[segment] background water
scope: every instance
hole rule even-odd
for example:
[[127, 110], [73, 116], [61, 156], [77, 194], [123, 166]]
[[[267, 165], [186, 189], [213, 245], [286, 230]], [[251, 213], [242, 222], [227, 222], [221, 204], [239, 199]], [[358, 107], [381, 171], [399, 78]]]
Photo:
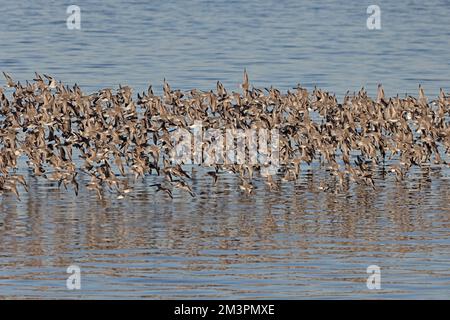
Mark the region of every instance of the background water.
[[[173, 201], [149, 188], [151, 176], [133, 192], [133, 196], [121, 201], [111, 197], [99, 202], [94, 194], [82, 189], [78, 197], [50, 183], [29, 177], [30, 194], [22, 194], [20, 203], [13, 195], [0, 195], [0, 297], [69, 298], [450, 298], [450, 221], [449, 168], [430, 167], [413, 171], [404, 182], [398, 182], [391, 176], [376, 179], [377, 192], [364, 186], [353, 186], [344, 193], [322, 192], [317, 187], [326, 174], [320, 168], [304, 169], [298, 183], [284, 183], [281, 192], [271, 192], [260, 182], [252, 197], [241, 194], [234, 176], [222, 175], [214, 187], [209, 177], [194, 167], [196, 199], [177, 190]], [[0, 1], [0, 68], [22, 81], [34, 77], [34, 71], [48, 73], [69, 84], [78, 83], [86, 92], [125, 83], [138, 90], [145, 90], [150, 83], [160, 92], [164, 77], [175, 89], [213, 89], [218, 79], [231, 90], [237, 90], [245, 67], [253, 85], [273, 86], [286, 90], [299, 83], [311, 90], [315, 85], [341, 96], [365, 86], [373, 96], [377, 83], [384, 83], [386, 95], [416, 93], [420, 82], [428, 95], [437, 96], [440, 86], [449, 92], [450, 64], [450, 2], [442, 0], [422, 1], [345, 1], [280, 1], [109, 1]], [[373, 264], [380, 265], [382, 272], [382, 290], [371, 291], [366, 288], [366, 267]], [[72, 264], [80, 265], [82, 274], [82, 290], [66, 290], [66, 268]], [[81, 7], [81, 30], [67, 30], [66, 25], [66, 7], [75, 3]], [[381, 30], [368, 30], [366, 9], [371, 3], [381, 6]]]

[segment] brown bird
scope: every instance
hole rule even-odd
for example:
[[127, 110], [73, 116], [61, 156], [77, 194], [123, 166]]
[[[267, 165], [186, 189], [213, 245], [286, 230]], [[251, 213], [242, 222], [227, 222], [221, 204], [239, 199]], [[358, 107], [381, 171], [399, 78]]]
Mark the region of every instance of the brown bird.
[[157, 187], [156, 193], [157, 192], [162, 191], [166, 193], [172, 200], [173, 198], [172, 191], [166, 187], [165, 187], [158, 183], [159, 184], [153, 184], [149, 186], [152, 187]]
[[12, 76], [10, 76], [4, 72], [3, 73], [3, 74], [7, 82], [7, 87], [16, 87], [16, 84], [11, 77]]
[[218, 178], [218, 176], [216, 172], [215, 171], [211, 171], [206, 173], [213, 178], [213, 184], [216, 185]]

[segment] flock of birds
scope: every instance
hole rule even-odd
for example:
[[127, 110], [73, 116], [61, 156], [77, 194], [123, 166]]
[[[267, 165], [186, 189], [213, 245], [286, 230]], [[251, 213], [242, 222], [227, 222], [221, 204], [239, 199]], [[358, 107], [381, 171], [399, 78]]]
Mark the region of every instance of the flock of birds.
[[[78, 85], [69, 87], [49, 76], [36, 74], [32, 82], [21, 84], [4, 73], [6, 85], [12, 92], [9, 99], [4, 88], [0, 88], [0, 194], [11, 191], [19, 198], [18, 186], [28, 189], [27, 181], [19, 171], [20, 164], [27, 163], [30, 176], [45, 178], [61, 186], [73, 188], [77, 196], [80, 184], [95, 192], [101, 199], [107, 189], [121, 199], [133, 190], [133, 181], [155, 174], [161, 177], [161, 182], [150, 186], [172, 198], [172, 188], [180, 188], [195, 197], [191, 184], [191, 177], [185, 165], [171, 163], [169, 154], [174, 147], [170, 132], [177, 128], [189, 128], [197, 121], [201, 121], [203, 128], [230, 128], [245, 129], [254, 128], [277, 129], [279, 133], [279, 169], [276, 175], [267, 175], [263, 178], [270, 190], [277, 190], [283, 182], [297, 180], [303, 164], [311, 165], [315, 160], [335, 177], [335, 189], [349, 182], [364, 183], [374, 187], [373, 173], [380, 168], [394, 174], [400, 181], [411, 166], [419, 166], [433, 162], [448, 166], [447, 158], [450, 152], [450, 96], [441, 89], [438, 99], [429, 102], [420, 86], [418, 98], [411, 96], [386, 98], [381, 84], [375, 101], [364, 90], [346, 95], [340, 104], [332, 94], [316, 88], [311, 93], [299, 86], [283, 93], [273, 87], [262, 89], [250, 87], [247, 72], [243, 74], [242, 93], [230, 92], [218, 81], [216, 91], [202, 91], [194, 89], [188, 92], [173, 89], [164, 81], [163, 96], [155, 95], [151, 86], [134, 100], [131, 87], [121, 86], [115, 91], [109, 88], [90, 94], [84, 94]], [[239, 176], [243, 193], [253, 193], [255, 176], [261, 173], [261, 164], [227, 164], [213, 164], [208, 172], [215, 185], [222, 172], [231, 172]], [[212, 141], [203, 141], [207, 145]]]

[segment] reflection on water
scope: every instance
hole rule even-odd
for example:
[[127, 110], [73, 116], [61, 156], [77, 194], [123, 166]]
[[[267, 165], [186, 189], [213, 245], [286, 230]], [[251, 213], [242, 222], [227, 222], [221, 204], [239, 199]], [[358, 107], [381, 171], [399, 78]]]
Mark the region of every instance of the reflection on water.
[[[322, 191], [317, 188], [329, 173], [305, 167], [297, 183], [283, 183], [281, 191], [271, 193], [261, 181], [252, 197], [241, 194], [235, 177], [223, 174], [215, 186], [209, 177], [194, 167], [194, 198], [183, 192], [175, 191], [173, 201], [149, 188], [152, 177], [133, 191], [132, 197], [122, 200], [108, 197], [100, 202], [94, 193], [82, 189], [78, 197], [48, 182], [27, 177], [31, 192], [22, 194], [21, 203], [11, 194], [0, 195], [0, 298], [20, 297], [77, 298], [111, 297], [186, 298], [450, 298], [450, 221], [449, 168], [425, 168], [410, 172], [406, 181], [396, 182], [392, 175], [376, 179], [377, 191], [362, 185], [353, 185], [343, 192]], [[148, 1], [75, 1], [82, 9], [82, 31], [67, 30], [65, 23], [67, 3], [40, 1], [0, 1], [0, 69], [23, 81], [33, 76], [35, 71], [51, 74], [66, 83], [78, 83], [87, 92], [122, 83], [144, 91], [150, 82], [159, 90], [165, 77], [174, 87], [184, 90], [195, 88], [210, 90], [218, 79], [230, 90], [237, 90], [245, 67], [256, 87], [273, 86], [285, 90], [299, 83], [311, 90], [316, 85], [341, 97], [348, 90], [359, 90], [363, 85], [373, 97], [377, 83], [382, 82], [387, 95], [416, 93], [418, 84], [422, 83], [428, 96], [436, 97], [441, 86], [448, 92], [450, 69], [449, 23], [450, 7], [447, 0], [417, 1], [384, 1], [380, 4], [382, 12], [382, 30], [368, 31], [366, 27], [366, 9], [373, 1], [334, 2], [268, 1]], [[372, 264], [380, 265], [382, 274], [382, 290], [374, 293], [366, 288], [366, 267]], [[80, 265], [82, 274], [82, 291], [66, 290], [66, 268], [72, 264]]]
[[[100, 201], [90, 192], [82, 189], [78, 198], [54, 185], [38, 181], [30, 185], [30, 194], [24, 194], [20, 203], [11, 195], [4, 195], [1, 202], [0, 239], [0, 295], [6, 296], [75, 298], [114, 297], [179, 298], [364, 298], [407, 298], [411, 297], [448, 298], [450, 283], [450, 187], [450, 177], [447, 169], [425, 168], [411, 172], [407, 180], [398, 183], [393, 176], [376, 178], [376, 192], [364, 185], [351, 185], [344, 192], [322, 191], [317, 188], [321, 181], [329, 181], [329, 174], [319, 170], [305, 169], [297, 182], [283, 183], [281, 191], [271, 192], [261, 180], [253, 196], [248, 196], [238, 191], [236, 178], [227, 174], [221, 175], [217, 184], [199, 168], [193, 167], [195, 199], [183, 192], [175, 191], [173, 201], [163, 194], [155, 194], [146, 187], [154, 178], [150, 176], [134, 190], [131, 197], [120, 201], [110, 196]], [[74, 292], [65, 289], [66, 269], [71, 264], [80, 265], [82, 274], [82, 290]], [[366, 268], [372, 264], [380, 265], [382, 274], [382, 290], [375, 293], [366, 288]]]

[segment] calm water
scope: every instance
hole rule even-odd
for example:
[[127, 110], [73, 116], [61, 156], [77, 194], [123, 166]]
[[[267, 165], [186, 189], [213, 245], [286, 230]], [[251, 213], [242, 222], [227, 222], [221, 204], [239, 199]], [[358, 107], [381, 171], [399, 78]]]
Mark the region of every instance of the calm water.
[[[353, 186], [341, 193], [319, 191], [318, 186], [328, 175], [322, 168], [305, 166], [297, 183], [284, 183], [280, 192], [270, 192], [263, 183], [256, 183], [257, 189], [252, 197], [241, 194], [235, 177], [223, 173], [216, 186], [198, 166], [193, 168], [195, 198], [176, 190], [173, 201], [148, 186], [155, 180], [150, 176], [134, 190], [131, 197], [123, 200], [107, 197], [101, 201], [83, 188], [78, 197], [50, 183], [29, 176], [30, 194], [22, 193], [20, 202], [12, 195], [0, 195], [0, 298], [392, 298], [450, 298], [450, 169], [432, 166], [412, 171], [404, 182], [396, 182], [392, 175], [376, 178], [376, 191], [364, 186]], [[450, 92], [450, 1], [428, 1], [380, 2], [382, 30], [370, 31], [366, 28], [366, 9], [373, 1], [349, 1], [338, 5], [333, 1], [308, 2], [294, 1], [190, 1], [108, 1], [75, 1], [81, 8], [81, 30], [68, 30], [65, 25], [67, 1], [0, 1], [0, 68], [22, 81], [33, 78], [35, 71], [51, 74], [68, 84], [77, 83], [87, 92], [124, 83], [142, 91], [151, 83], [160, 92], [164, 77], [174, 87], [186, 90], [193, 88], [212, 89], [218, 79], [231, 90], [236, 90], [246, 67], [255, 86], [275, 86], [285, 91], [299, 83], [311, 89], [316, 85], [340, 95], [364, 86], [374, 95], [377, 83], [382, 82], [388, 95], [416, 93], [418, 84], [423, 83], [427, 95], [436, 96], [440, 87]], [[66, 289], [66, 268], [73, 263], [81, 267], [82, 289], [74, 292]], [[382, 289], [375, 292], [366, 288], [366, 267], [373, 264], [381, 267]]]

